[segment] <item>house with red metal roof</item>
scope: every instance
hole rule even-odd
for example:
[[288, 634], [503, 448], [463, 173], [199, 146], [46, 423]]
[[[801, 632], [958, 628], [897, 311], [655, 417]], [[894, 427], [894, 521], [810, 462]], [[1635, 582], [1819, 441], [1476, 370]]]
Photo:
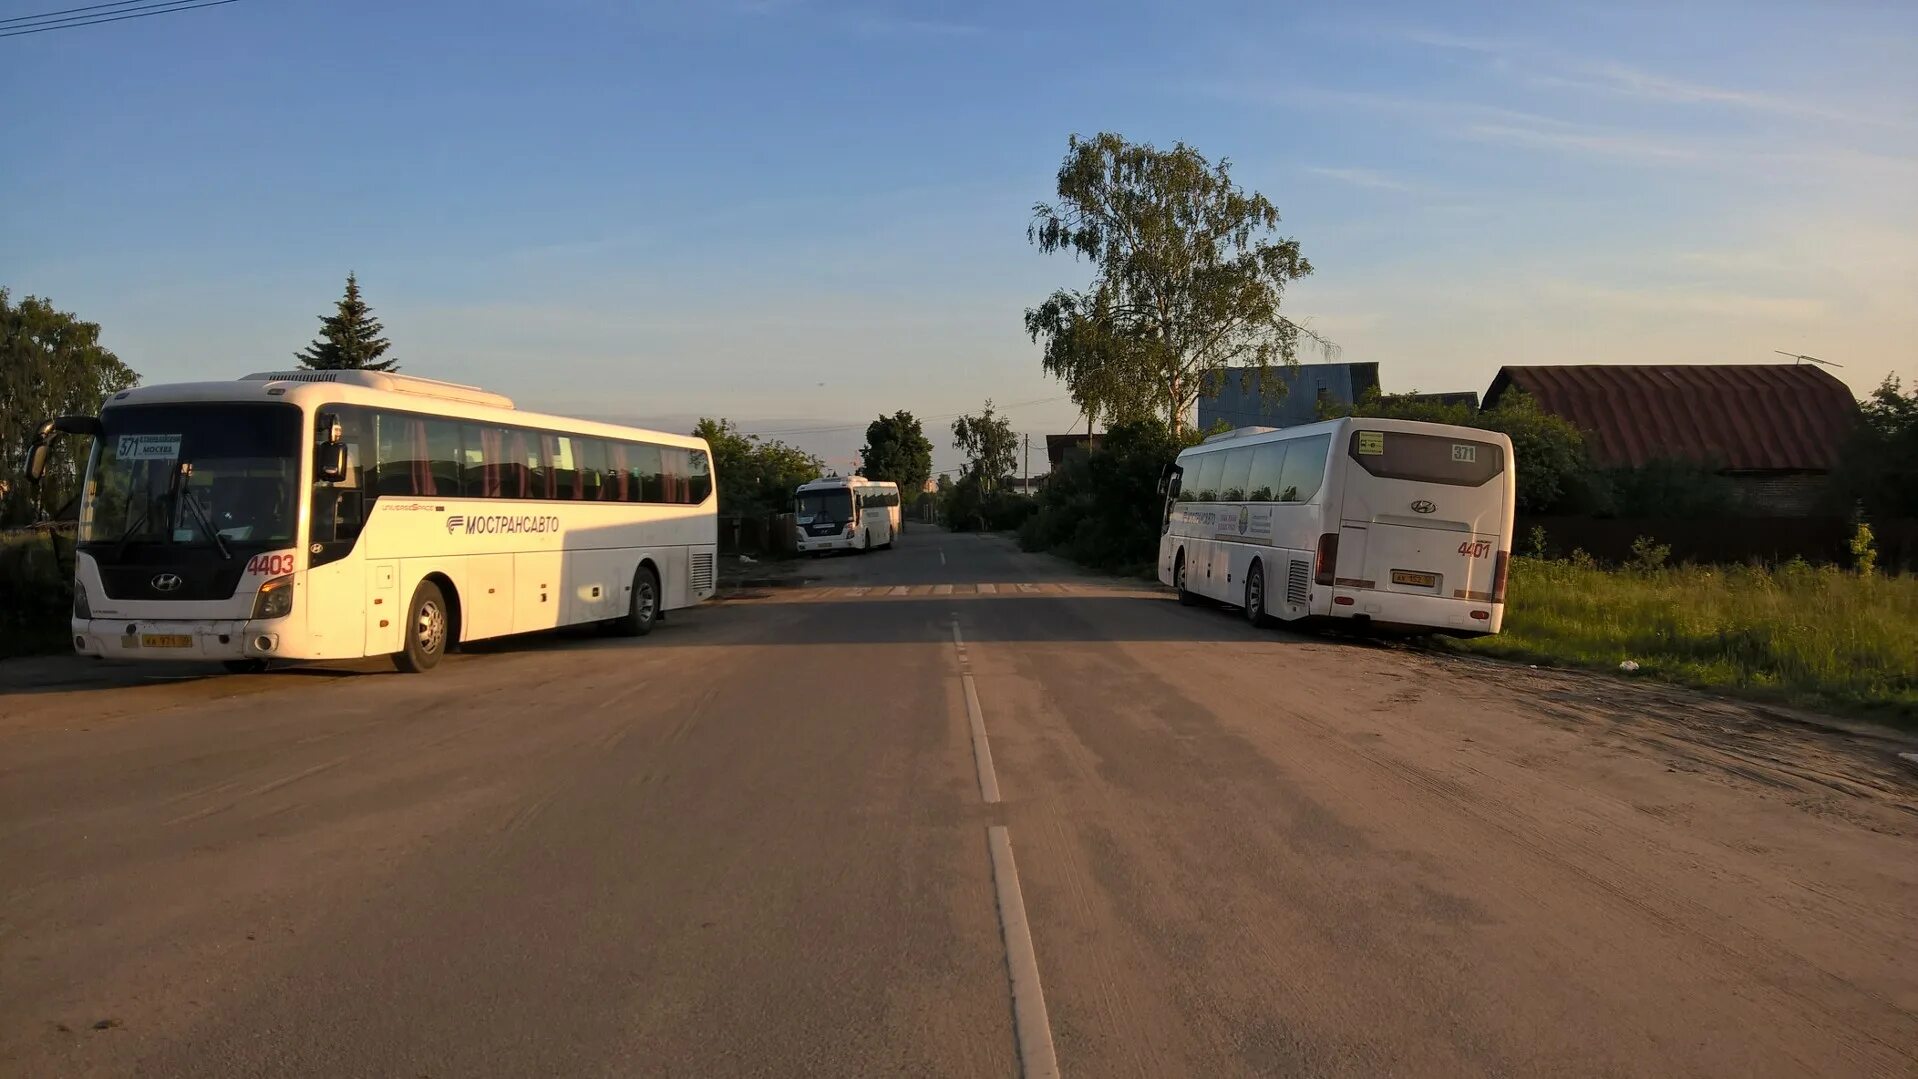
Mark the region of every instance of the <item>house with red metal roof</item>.
[[1815, 365], [1569, 365], [1502, 367], [1484, 395], [1484, 408], [1493, 408], [1508, 392], [1523, 391], [1544, 411], [1567, 419], [1585, 432], [1590, 456], [1599, 468], [1639, 468], [1658, 461], [1677, 461], [1713, 469], [1736, 481], [1752, 504], [1785, 516], [1814, 513], [1858, 417], [1858, 405], [1847, 385]]

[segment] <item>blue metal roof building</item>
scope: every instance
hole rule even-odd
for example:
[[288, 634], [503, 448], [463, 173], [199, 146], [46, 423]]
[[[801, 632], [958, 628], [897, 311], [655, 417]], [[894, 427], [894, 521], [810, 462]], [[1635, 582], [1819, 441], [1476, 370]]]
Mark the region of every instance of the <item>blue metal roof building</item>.
[[1379, 365], [1375, 362], [1303, 364], [1296, 369], [1274, 367], [1267, 376], [1286, 387], [1283, 396], [1261, 394], [1259, 373], [1254, 368], [1229, 368], [1210, 374], [1210, 392], [1198, 398], [1198, 428], [1204, 431], [1223, 421], [1233, 427], [1258, 426], [1285, 427], [1316, 422], [1320, 400], [1338, 404], [1353, 404], [1370, 391], [1379, 389]]

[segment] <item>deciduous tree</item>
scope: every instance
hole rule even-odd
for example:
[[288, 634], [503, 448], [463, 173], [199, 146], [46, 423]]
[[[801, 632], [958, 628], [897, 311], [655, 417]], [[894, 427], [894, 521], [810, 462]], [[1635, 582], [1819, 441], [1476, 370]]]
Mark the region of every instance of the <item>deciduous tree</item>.
[[1045, 253], [1065, 252], [1092, 262], [1096, 276], [1085, 290], [1058, 290], [1025, 314], [1025, 327], [1035, 342], [1044, 342], [1044, 368], [1064, 381], [1080, 406], [1090, 414], [1116, 423], [1161, 410], [1176, 437], [1208, 373], [1234, 364], [1253, 368], [1267, 393], [1282, 392], [1282, 382], [1269, 374], [1276, 365], [1295, 365], [1298, 340], [1307, 337], [1329, 350], [1331, 344], [1279, 312], [1285, 286], [1313, 271], [1295, 239], [1276, 237], [1280, 214], [1268, 198], [1234, 184], [1227, 160], [1215, 164], [1181, 142], [1168, 151], [1105, 132], [1089, 139], [1073, 135], [1057, 178], [1057, 202], [1035, 204], [1028, 236]]
[[100, 326], [55, 309], [47, 300], [29, 295], [15, 305], [6, 289], [0, 287], [0, 488], [0, 523], [24, 523], [41, 510], [52, 512], [67, 504], [77, 492], [80, 468], [86, 459], [86, 441], [70, 438], [58, 441], [47, 476], [37, 489], [24, 481], [23, 472], [27, 451], [41, 421], [65, 414], [96, 414], [105, 396], [137, 384], [138, 376], [99, 342]]
[[981, 491], [991, 491], [1003, 477], [1011, 473], [1016, 460], [1017, 437], [1007, 420], [994, 412], [992, 402], [988, 398], [980, 415], [962, 416], [953, 422], [954, 446], [962, 451], [968, 459], [968, 475], [978, 481]]
[[867, 427], [865, 445], [861, 448], [862, 474], [871, 479], [897, 483], [905, 503], [917, 498], [931, 473], [932, 445], [924, 433], [920, 421], [909, 412], [901, 410], [890, 416], [882, 416]]

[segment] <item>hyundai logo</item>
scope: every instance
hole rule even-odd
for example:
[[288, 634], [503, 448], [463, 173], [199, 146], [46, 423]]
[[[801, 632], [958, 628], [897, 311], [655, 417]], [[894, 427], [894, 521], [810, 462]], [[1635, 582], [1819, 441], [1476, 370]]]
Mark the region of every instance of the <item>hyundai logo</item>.
[[1437, 508], [1433, 502], [1426, 500], [1418, 500], [1411, 503], [1411, 509], [1415, 512], [1421, 514], [1430, 514], [1435, 512]]
[[178, 590], [183, 585], [183, 580], [178, 574], [162, 573], [153, 577], [150, 582], [151, 586], [155, 591], [164, 592], [170, 592]]

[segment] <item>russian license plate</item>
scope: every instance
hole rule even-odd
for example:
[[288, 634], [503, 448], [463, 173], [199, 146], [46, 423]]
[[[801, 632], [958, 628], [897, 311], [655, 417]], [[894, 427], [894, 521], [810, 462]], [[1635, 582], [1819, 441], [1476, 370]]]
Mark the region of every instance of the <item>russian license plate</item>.
[[141, 643], [143, 647], [152, 648], [189, 648], [193, 646], [193, 638], [189, 635], [177, 635], [147, 634], [141, 636]]
[[1421, 587], [1436, 587], [1438, 580], [1437, 574], [1398, 570], [1392, 570], [1391, 575], [1391, 580], [1393, 584]]

